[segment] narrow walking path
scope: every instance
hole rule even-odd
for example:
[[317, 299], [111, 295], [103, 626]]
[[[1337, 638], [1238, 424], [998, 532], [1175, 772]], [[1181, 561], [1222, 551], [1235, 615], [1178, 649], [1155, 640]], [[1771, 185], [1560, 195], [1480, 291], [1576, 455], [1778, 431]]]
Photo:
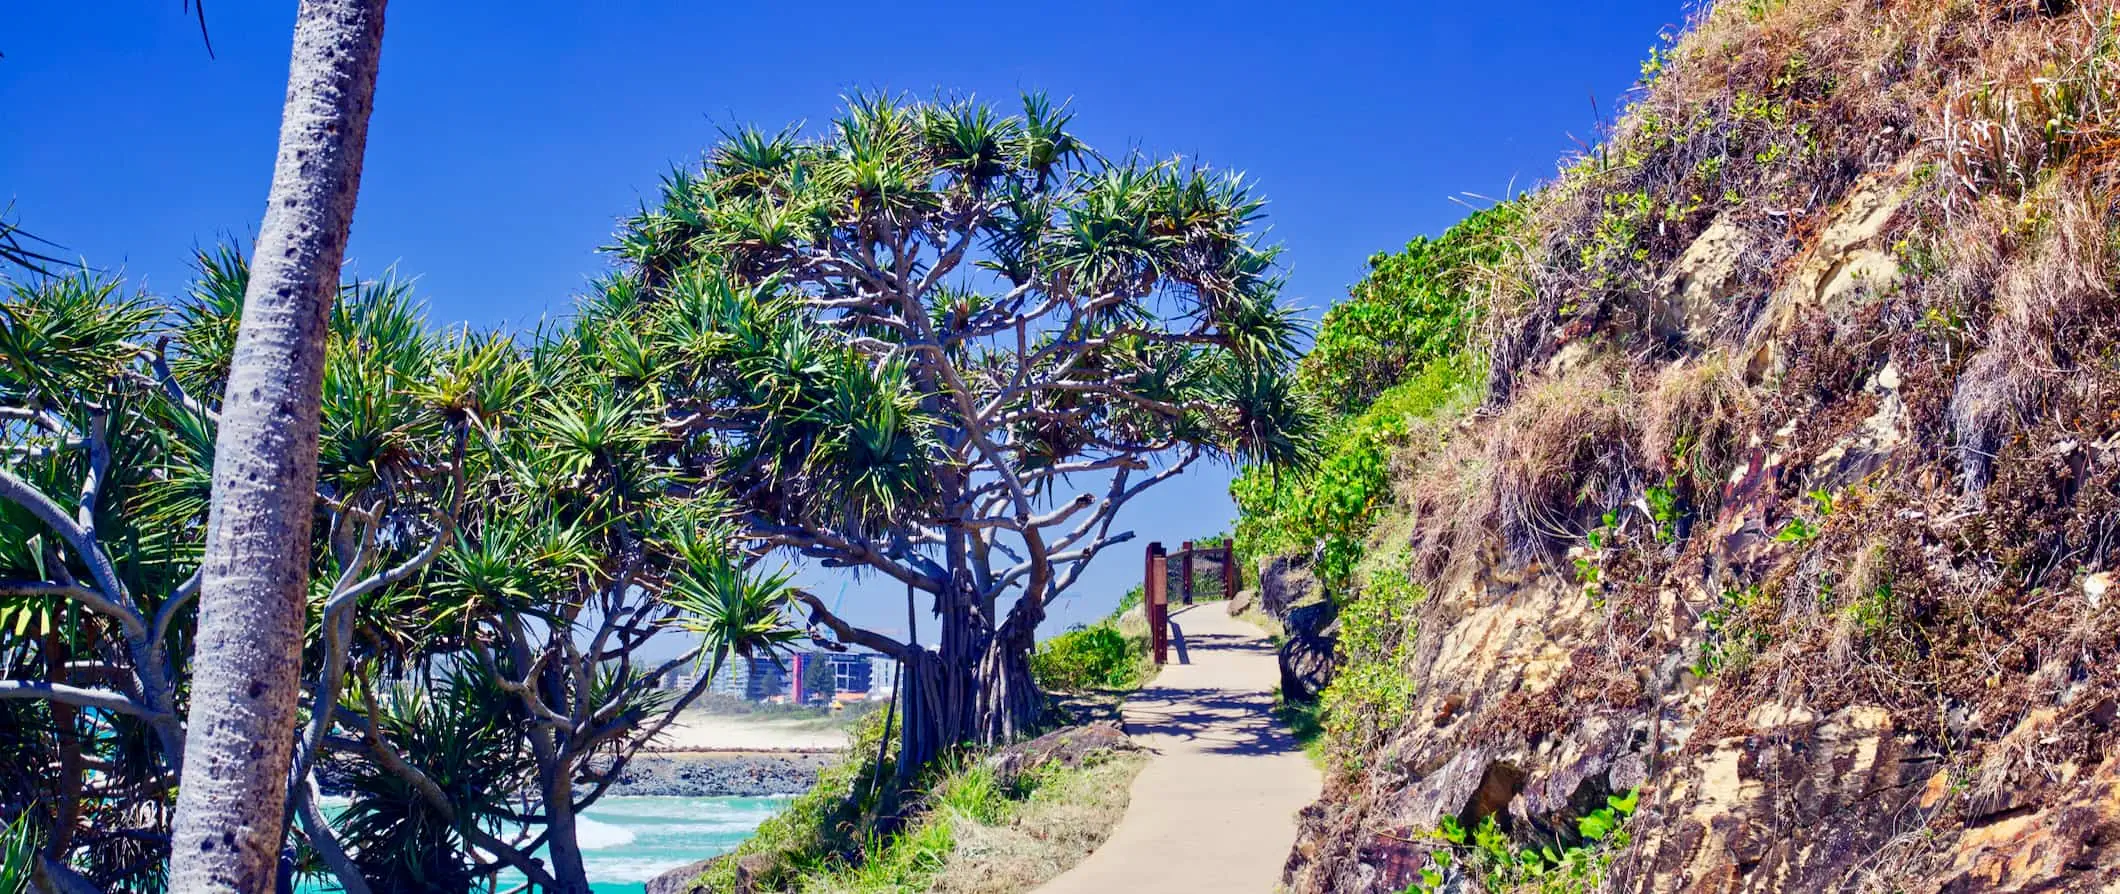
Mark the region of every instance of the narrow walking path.
[[1295, 836], [1297, 811], [1318, 796], [1322, 779], [1287, 731], [1270, 715], [1280, 676], [1274, 650], [1261, 631], [1227, 615], [1221, 603], [1172, 608], [1173, 658], [1153, 684], [1128, 699], [1124, 707], [1126, 731], [1156, 755], [1133, 783], [1128, 811], [1110, 839], [1083, 863], [1037, 890], [1037, 894], [1116, 894], [1127, 891], [1194, 892], [1273, 892]]

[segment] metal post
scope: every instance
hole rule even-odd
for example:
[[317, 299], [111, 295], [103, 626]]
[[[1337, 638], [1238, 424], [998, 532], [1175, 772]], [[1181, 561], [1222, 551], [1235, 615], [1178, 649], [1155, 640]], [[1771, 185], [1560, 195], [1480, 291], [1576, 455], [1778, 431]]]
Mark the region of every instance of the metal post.
[[1182, 597], [1185, 604], [1189, 605], [1193, 603], [1195, 578], [1194, 571], [1194, 545], [1192, 541], [1184, 541], [1181, 546], [1182, 590]]

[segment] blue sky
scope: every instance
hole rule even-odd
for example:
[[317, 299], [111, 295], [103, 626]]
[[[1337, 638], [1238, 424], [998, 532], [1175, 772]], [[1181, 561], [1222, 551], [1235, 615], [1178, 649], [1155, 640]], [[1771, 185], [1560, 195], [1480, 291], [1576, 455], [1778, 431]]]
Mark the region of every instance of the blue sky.
[[[1466, 213], [1452, 198], [1466, 192], [1497, 196], [1544, 181], [1624, 98], [1650, 45], [1685, 19], [1679, 0], [1514, 3], [1028, 3], [767, 3], [400, 1], [389, 9], [381, 79], [349, 259], [357, 271], [414, 273], [435, 320], [515, 327], [558, 313], [604, 261], [595, 251], [673, 163], [696, 161], [727, 125], [823, 122], [850, 91], [955, 92], [1009, 101], [1022, 89], [1073, 98], [1078, 133], [1099, 149], [1180, 153], [1246, 172], [1268, 199], [1272, 240], [1285, 244], [1291, 300], [1318, 309], [1341, 298], [1373, 254], [1445, 228]], [[208, 7], [215, 59], [177, 0], [11, 3], [0, 44], [0, 197], [31, 230], [161, 295], [182, 291], [190, 249], [230, 235], [247, 244], [261, 215], [274, 152], [295, 4], [214, 0]], [[1228, 470], [1205, 468], [1143, 496], [1126, 519], [1143, 538], [1176, 542], [1229, 527]], [[1139, 550], [1128, 544], [1107, 554], [1055, 614], [1057, 626], [1102, 614], [1139, 575]], [[885, 627], [903, 603], [863, 610]]]

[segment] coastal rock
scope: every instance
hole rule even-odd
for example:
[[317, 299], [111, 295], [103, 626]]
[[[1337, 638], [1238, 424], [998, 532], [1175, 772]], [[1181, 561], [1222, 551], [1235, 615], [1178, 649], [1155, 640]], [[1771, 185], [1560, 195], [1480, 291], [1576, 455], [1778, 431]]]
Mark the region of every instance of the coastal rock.
[[1056, 762], [1068, 768], [1075, 768], [1096, 757], [1117, 752], [1137, 750], [1138, 746], [1113, 722], [1101, 721], [1079, 726], [1072, 726], [1004, 748], [986, 758], [986, 763], [995, 769], [996, 783], [1007, 786], [1024, 773]]
[[763, 854], [734, 855], [730, 854], [698, 861], [660, 875], [648, 881], [645, 886], [645, 894], [708, 894], [705, 889], [693, 884], [715, 861], [732, 858], [737, 860], [736, 887], [728, 892], [714, 892], [714, 894], [762, 894], [752, 881], [764, 867], [771, 864], [771, 856]]
[[628, 763], [610, 792], [620, 796], [753, 797], [799, 793], [814, 786], [821, 771], [839, 760], [835, 752], [673, 752], [640, 754]]
[[1305, 559], [1291, 556], [1276, 556], [1261, 561], [1258, 577], [1260, 606], [1269, 614], [1278, 619], [1285, 619], [1291, 608], [1318, 595], [1320, 590], [1318, 580], [1308, 569]]
[[1331, 681], [1334, 668], [1334, 655], [1337, 644], [1337, 613], [1332, 603], [1320, 601], [1293, 607], [1283, 617], [1286, 637], [1279, 649], [1282, 690], [1287, 699], [1299, 701], [1313, 701]]

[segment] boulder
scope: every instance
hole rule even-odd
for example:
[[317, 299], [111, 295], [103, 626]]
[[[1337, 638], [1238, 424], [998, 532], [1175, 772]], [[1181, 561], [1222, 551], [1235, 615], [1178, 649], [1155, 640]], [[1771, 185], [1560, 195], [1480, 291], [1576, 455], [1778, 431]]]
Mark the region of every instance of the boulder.
[[1287, 635], [1279, 649], [1282, 693], [1290, 701], [1315, 700], [1332, 678], [1337, 637], [1337, 608], [1328, 601], [1316, 601], [1288, 609], [1282, 620]]
[[1239, 616], [1253, 609], [1258, 604], [1258, 591], [1253, 588], [1244, 588], [1228, 601], [1225, 608], [1228, 614], [1233, 617]]
[[1257, 576], [1260, 606], [1270, 615], [1285, 622], [1290, 609], [1300, 603], [1311, 600], [1322, 593], [1318, 580], [1307, 568], [1307, 557], [1287, 556], [1276, 556], [1261, 560]]
[[1135, 750], [1139, 747], [1113, 722], [1102, 721], [1060, 729], [1031, 740], [1005, 747], [986, 758], [985, 762], [994, 769], [997, 783], [1006, 786], [1026, 772], [1056, 762], [1068, 768], [1075, 768], [1100, 755]]
[[755, 879], [773, 864], [773, 856], [768, 854], [737, 854], [731, 853], [695, 862], [657, 876], [646, 883], [645, 894], [709, 894], [708, 890], [694, 884], [710, 865], [718, 861], [732, 859], [737, 860], [736, 885], [728, 894], [763, 894]]
[[1713, 221], [1674, 262], [1651, 297], [1652, 321], [1659, 333], [1669, 337], [1680, 337], [1697, 344], [1708, 342], [1714, 325], [1741, 285], [1744, 268], [1752, 247], [1750, 238], [1735, 215], [1725, 214]]

